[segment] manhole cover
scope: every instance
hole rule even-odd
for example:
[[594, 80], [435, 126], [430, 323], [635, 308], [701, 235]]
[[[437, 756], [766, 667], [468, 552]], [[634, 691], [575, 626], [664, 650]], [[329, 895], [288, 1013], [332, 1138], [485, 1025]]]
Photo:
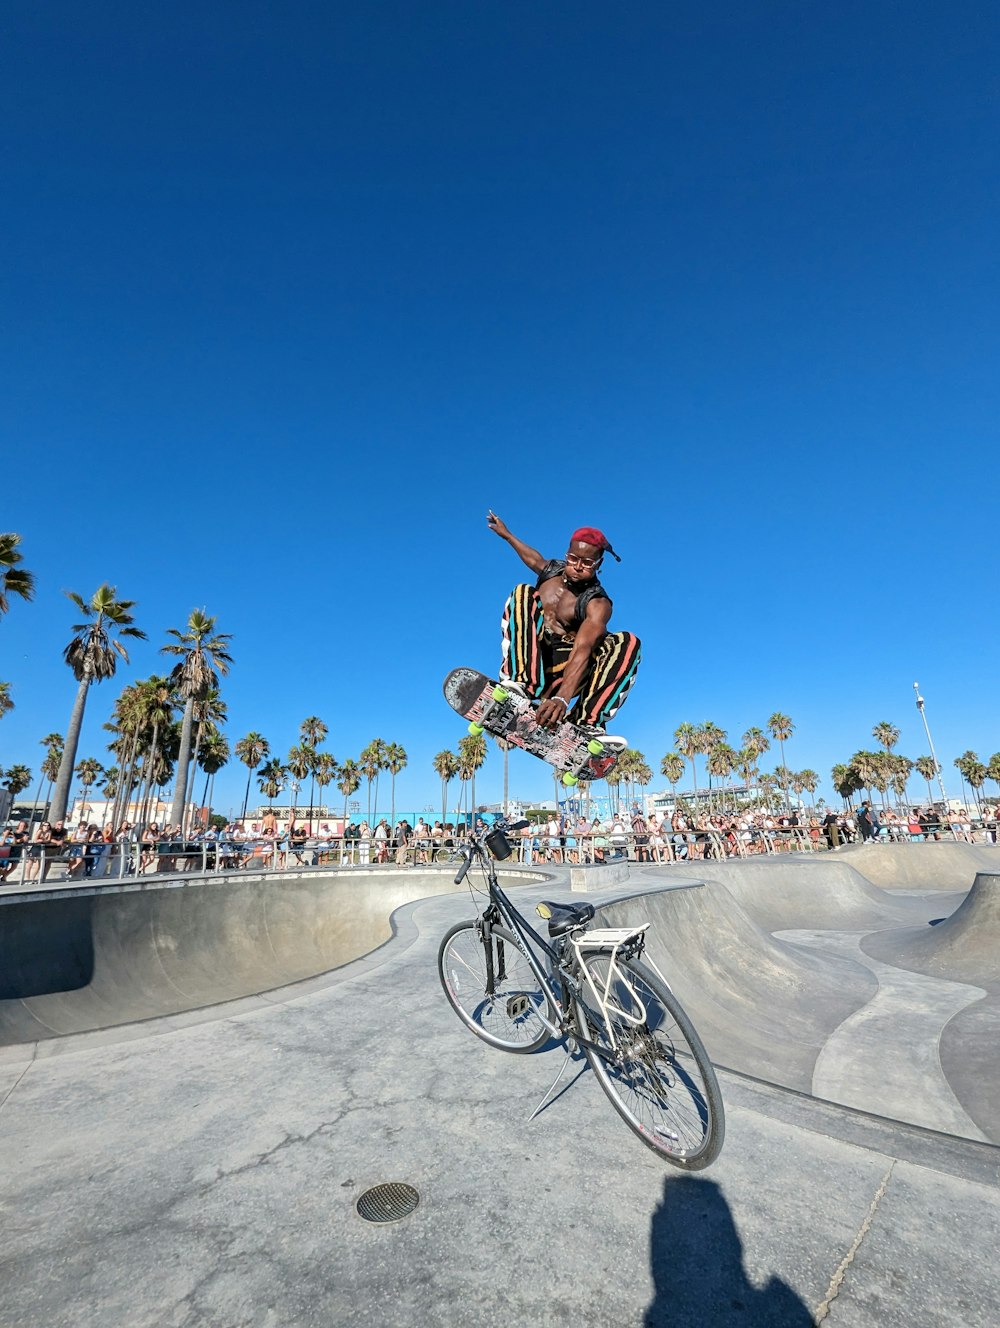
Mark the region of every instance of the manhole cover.
[[418, 1192], [410, 1185], [398, 1182], [390, 1182], [371, 1187], [360, 1195], [356, 1203], [356, 1210], [363, 1219], [371, 1222], [380, 1223], [396, 1221], [412, 1213], [420, 1202]]

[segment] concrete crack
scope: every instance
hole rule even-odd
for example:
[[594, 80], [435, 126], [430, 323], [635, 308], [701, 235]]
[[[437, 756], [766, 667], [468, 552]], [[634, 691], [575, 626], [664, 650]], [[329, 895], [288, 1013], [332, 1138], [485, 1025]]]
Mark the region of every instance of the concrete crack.
[[867, 1213], [849, 1249], [834, 1274], [828, 1287], [826, 1296], [816, 1309], [813, 1322], [818, 1325], [828, 1317], [832, 1303], [839, 1293], [847, 1271], [872, 1225], [878, 1207], [887, 1190], [896, 1162], [894, 1158], [884, 1175], [870, 1205]]
[[34, 1056], [28, 1061], [20, 1075], [16, 1079], [9, 1089], [0, 1100], [0, 1110], [2, 1110], [33, 1064], [34, 1060]]

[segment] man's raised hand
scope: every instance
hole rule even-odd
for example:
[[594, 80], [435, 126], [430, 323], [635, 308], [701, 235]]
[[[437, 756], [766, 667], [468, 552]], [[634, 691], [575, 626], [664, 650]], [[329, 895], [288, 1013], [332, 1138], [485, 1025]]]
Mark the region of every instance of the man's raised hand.
[[501, 538], [508, 539], [511, 534], [505, 524], [492, 510], [488, 510], [487, 517], [487, 523], [489, 528]]

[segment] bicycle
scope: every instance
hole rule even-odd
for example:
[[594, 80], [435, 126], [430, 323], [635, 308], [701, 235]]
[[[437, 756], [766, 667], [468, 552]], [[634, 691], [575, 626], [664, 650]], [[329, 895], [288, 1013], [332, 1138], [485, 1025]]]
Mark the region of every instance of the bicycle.
[[460, 886], [474, 861], [482, 868], [487, 902], [483, 908], [470, 885], [478, 917], [454, 925], [441, 940], [437, 969], [446, 996], [461, 1021], [490, 1046], [515, 1053], [533, 1053], [553, 1039], [564, 1043], [568, 1054], [556, 1082], [577, 1050], [582, 1050], [602, 1088], [624, 1121], [646, 1145], [674, 1166], [693, 1171], [710, 1166], [724, 1143], [724, 1107], [715, 1072], [696, 1030], [661, 973], [644, 953], [648, 922], [632, 928], [587, 928], [596, 913], [593, 904], [538, 903], [536, 910], [548, 923], [548, 941], [521, 915], [498, 884], [494, 859], [506, 859], [512, 851], [506, 835], [526, 825], [498, 823], [481, 835], [471, 834], [455, 884]]

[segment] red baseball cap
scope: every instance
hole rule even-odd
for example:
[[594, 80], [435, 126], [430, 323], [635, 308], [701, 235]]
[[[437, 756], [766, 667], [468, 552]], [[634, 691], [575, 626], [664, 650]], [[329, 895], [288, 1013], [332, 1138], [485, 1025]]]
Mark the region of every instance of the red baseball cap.
[[574, 531], [571, 537], [571, 542], [581, 542], [602, 550], [607, 550], [617, 561], [621, 561], [602, 531], [593, 527], [581, 527]]

